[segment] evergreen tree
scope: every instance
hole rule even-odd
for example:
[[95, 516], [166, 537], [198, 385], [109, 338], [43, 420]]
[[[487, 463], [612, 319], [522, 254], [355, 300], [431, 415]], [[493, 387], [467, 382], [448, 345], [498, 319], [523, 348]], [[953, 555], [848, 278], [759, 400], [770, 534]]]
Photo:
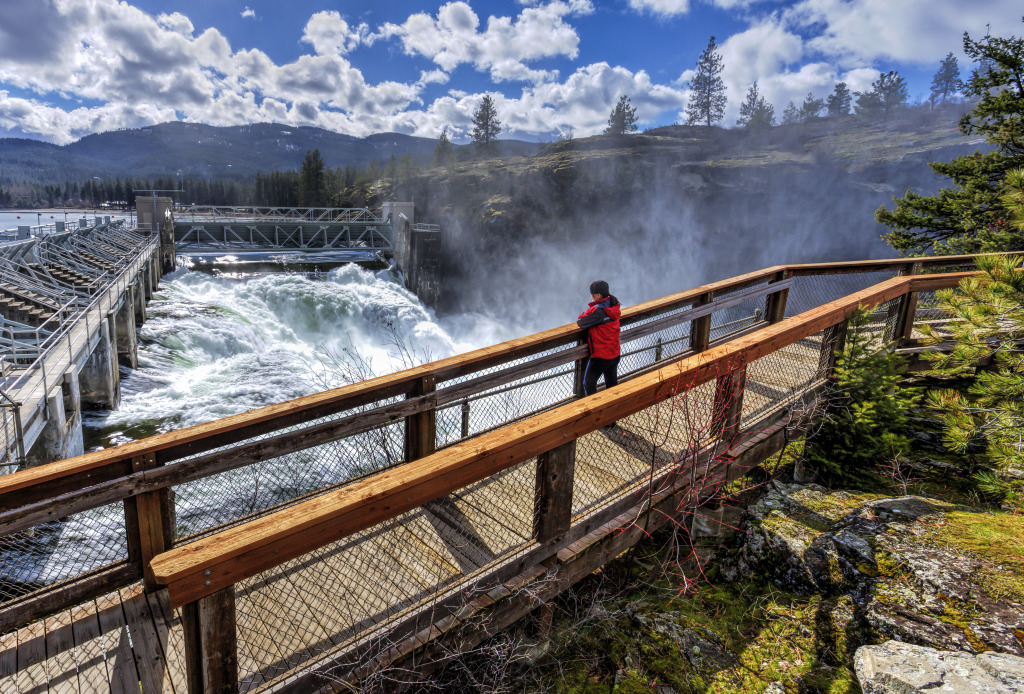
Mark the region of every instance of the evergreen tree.
[[[936, 294], [939, 308], [958, 319], [949, 323], [955, 345], [950, 353], [930, 352], [926, 355], [939, 373], [949, 376], [974, 376], [966, 390], [929, 391], [927, 403], [941, 413], [944, 426], [944, 443], [954, 452], [965, 453], [971, 444], [986, 443], [986, 458], [997, 467], [1024, 466], [1024, 347], [1024, 272], [1017, 270], [1022, 258], [1011, 256], [979, 256], [977, 263], [983, 274], [963, 279], [956, 290], [941, 290]], [[1024, 194], [1024, 171], [1018, 170], [1011, 177], [1018, 193]], [[949, 337], [932, 332], [925, 325], [927, 335], [936, 341]], [[983, 361], [992, 363], [987, 368], [976, 370], [976, 366]], [[1024, 228], [1024, 216], [1017, 222]]]
[[785, 109], [783, 113], [783, 124], [791, 125], [799, 122], [800, 116], [800, 111], [792, 101], [790, 101]]
[[686, 108], [687, 124], [703, 124], [709, 127], [723, 119], [727, 101], [724, 82], [720, 76], [724, 68], [722, 58], [717, 48], [713, 35], [698, 61], [695, 76], [689, 83], [691, 96]]
[[448, 135], [448, 128], [444, 127], [438, 139], [434, 149], [434, 166], [445, 166], [451, 158], [453, 154], [453, 146]]
[[982, 134], [992, 147], [989, 152], [966, 155], [947, 162], [935, 162], [928, 164], [937, 173], [952, 178], [953, 187], [940, 190], [936, 196], [923, 196], [910, 191], [896, 201], [896, 210], [878, 209], [876, 218], [891, 229], [884, 239], [895, 249], [907, 254], [918, 254], [930, 251], [945, 254], [1024, 249], [1024, 233], [1016, 231], [1007, 232], [1007, 214], [1001, 190], [1007, 171], [1024, 166], [1024, 40], [1014, 37], [1004, 39], [987, 37], [977, 42], [964, 34], [964, 51], [979, 65], [965, 85], [964, 95], [979, 99], [974, 109], [960, 119], [960, 131], [966, 135]]
[[825, 106], [825, 101], [814, 97], [813, 93], [809, 92], [800, 108], [800, 112], [799, 117], [802, 122], [808, 122], [817, 118], [818, 115]]
[[498, 154], [497, 137], [500, 132], [501, 123], [497, 116], [497, 111], [491, 96], [485, 95], [473, 118], [472, 138], [478, 152], [482, 154]]
[[759, 95], [757, 80], [749, 88], [744, 101], [740, 106], [740, 113], [737, 125], [753, 130], [759, 130], [766, 129], [775, 125], [775, 119], [774, 106], [763, 97]]
[[897, 459], [909, 450], [911, 440], [906, 434], [909, 412], [920, 401], [920, 392], [900, 387], [905, 369], [905, 358], [878, 344], [878, 325], [872, 325], [871, 311], [861, 307], [849, 317], [845, 349], [837, 356], [833, 391], [817, 431], [807, 442], [804, 455], [810, 466], [828, 482], [856, 481], [881, 463]]
[[318, 149], [306, 152], [299, 175], [299, 182], [298, 201], [300, 206], [311, 207], [322, 206], [326, 204], [326, 193], [324, 169], [324, 162]]
[[833, 117], [845, 116], [849, 113], [852, 103], [852, 94], [845, 82], [840, 82], [835, 85], [833, 92], [827, 97], [826, 104], [828, 111], [828, 116]]
[[613, 109], [608, 120], [608, 125], [604, 133], [608, 135], [622, 135], [631, 132], [635, 132], [638, 127], [637, 125], [636, 108], [631, 106], [630, 98], [626, 95], [622, 95]]
[[908, 98], [906, 81], [894, 71], [886, 73], [880, 73], [879, 78], [873, 82], [871, 92], [855, 92], [857, 99], [855, 107], [856, 114], [871, 118], [879, 118], [884, 121], [897, 111], [905, 106]]
[[930, 99], [933, 104], [938, 103], [945, 104], [947, 98], [955, 97], [959, 92], [960, 77], [957, 59], [951, 51], [941, 63], [939, 69], [933, 78], [931, 85], [931, 95]]

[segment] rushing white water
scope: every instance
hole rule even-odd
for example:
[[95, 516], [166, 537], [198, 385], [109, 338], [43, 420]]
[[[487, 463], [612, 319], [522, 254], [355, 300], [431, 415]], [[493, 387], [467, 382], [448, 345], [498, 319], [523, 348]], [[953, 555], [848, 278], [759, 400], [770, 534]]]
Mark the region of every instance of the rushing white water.
[[[161, 280], [161, 287], [147, 307], [148, 319], [139, 332], [139, 370], [122, 370], [122, 402], [117, 412], [87, 413], [86, 424], [95, 443], [108, 445], [206, 421], [299, 396], [346, 382], [346, 376], [323, 366], [320, 356], [326, 351], [355, 354], [377, 374], [387, 373], [419, 361], [440, 358], [514, 337], [514, 331], [480, 315], [464, 314], [440, 321], [402, 286], [396, 273], [345, 265], [316, 280], [301, 274], [274, 274], [229, 279], [182, 268]], [[177, 530], [180, 536], [196, 532], [342, 480], [354, 473], [351, 454], [327, 456], [321, 451], [318, 457], [302, 452], [270, 461], [259, 467], [236, 470], [178, 487], [176, 498]], [[18, 591], [69, 578], [125, 557], [123, 508], [115, 503], [42, 526], [13, 542], [0, 542], [0, 598], [9, 589]]]
[[299, 274], [269, 274], [237, 280], [183, 269], [162, 280], [161, 287], [148, 306], [148, 319], [139, 332], [139, 370], [122, 372], [122, 401], [118, 411], [88, 415], [86, 425], [102, 432], [103, 443], [116, 443], [165, 430], [183, 427], [308, 394], [343, 382], [343, 377], [321, 366], [324, 353], [355, 353], [377, 374], [388, 373], [418, 361], [442, 358], [511, 337], [514, 331], [480, 315], [460, 315], [441, 322], [401, 285], [396, 274], [387, 270], [375, 272], [350, 264], [331, 270], [322, 281]]

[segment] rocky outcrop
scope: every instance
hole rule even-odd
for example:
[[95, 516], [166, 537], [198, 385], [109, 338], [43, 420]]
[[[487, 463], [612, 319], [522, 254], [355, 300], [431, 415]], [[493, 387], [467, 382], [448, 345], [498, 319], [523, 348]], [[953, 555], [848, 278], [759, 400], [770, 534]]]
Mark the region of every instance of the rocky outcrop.
[[856, 653], [854, 663], [857, 676], [864, 694], [906, 694], [942, 692], [973, 692], [997, 694], [1024, 693], [1024, 658], [1005, 654], [988, 652], [976, 655], [962, 652], [949, 652], [892, 641], [881, 645], [861, 647]]
[[[1006, 596], [1007, 590], [998, 590], [991, 579], [1001, 569], [935, 540], [936, 531], [953, 512], [981, 513], [975, 509], [919, 497], [882, 498], [827, 490], [815, 485], [792, 485], [772, 481], [766, 495], [748, 509], [748, 516], [736, 556], [724, 563], [726, 577], [761, 576], [785, 588], [824, 594], [830, 604], [851, 606], [830, 616], [848, 658], [858, 646], [892, 639], [931, 648], [976, 653], [988, 651], [1024, 656], [1024, 605]], [[1022, 581], [1022, 577], [1005, 576], [1007, 581]]]

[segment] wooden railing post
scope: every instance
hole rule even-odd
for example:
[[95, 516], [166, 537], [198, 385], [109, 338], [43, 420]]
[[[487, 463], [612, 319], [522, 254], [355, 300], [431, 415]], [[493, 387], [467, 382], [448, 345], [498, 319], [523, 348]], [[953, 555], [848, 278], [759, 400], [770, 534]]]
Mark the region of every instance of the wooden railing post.
[[[789, 289], [787, 288], [768, 295], [766, 299], [765, 314], [765, 320], [772, 324], [777, 323], [785, 318], [786, 306], [788, 298]], [[774, 279], [778, 282], [788, 279], [790, 272], [785, 270], [777, 273]]]
[[[690, 346], [690, 350], [694, 352], [701, 352], [706, 350], [710, 344], [711, 314], [694, 319], [691, 323]], [[694, 308], [711, 303], [714, 297], [713, 292], [708, 292], [701, 295], [693, 304]]]
[[739, 432], [741, 421], [746, 374], [746, 366], [742, 365], [737, 369], [717, 379], [713, 413], [712, 426], [716, 433], [729, 447]]
[[[576, 397], [579, 398], [584, 396], [584, 378], [586, 365], [590, 354], [575, 361], [573, 391]], [[587, 331], [583, 331], [577, 339], [577, 346], [581, 346], [588, 345]]]
[[232, 585], [182, 606], [181, 613], [185, 647], [186, 674], [189, 694], [238, 694], [238, 684], [236, 616], [234, 586]]
[[826, 330], [821, 344], [819, 360], [819, 373], [828, 378], [833, 378], [835, 369], [837, 356], [845, 347], [848, 324], [845, 320]]
[[[898, 307], [898, 311], [892, 337], [896, 342], [898, 346], [911, 340], [918, 299], [918, 292], [909, 292], [901, 298]], [[909, 263], [906, 269], [900, 271], [899, 275], [919, 275], [922, 267], [922, 262]]]
[[538, 543], [544, 543], [557, 538], [568, 531], [571, 519], [574, 476], [575, 450], [575, 439], [550, 451], [540, 454], [537, 459], [535, 506], [534, 511], [534, 535]]
[[[169, 490], [165, 488], [155, 491], [142, 493], [124, 500], [127, 531], [128, 556], [129, 562], [141, 566], [145, 592], [156, 592], [161, 586], [154, 581], [150, 564], [153, 557], [169, 549], [173, 543], [174, 524], [170, 506]], [[153, 469], [158, 466], [154, 452], [132, 458], [132, 473]]]
[[[436, 407], [431, 408], [405, 417], [405, 443], [404, 447], [405, 461], [407, 462], [431, 455], [436, 450]], [[430, 374], [421, 377], [407, 397], [412, 398], [436, 392], [436, 375]]]

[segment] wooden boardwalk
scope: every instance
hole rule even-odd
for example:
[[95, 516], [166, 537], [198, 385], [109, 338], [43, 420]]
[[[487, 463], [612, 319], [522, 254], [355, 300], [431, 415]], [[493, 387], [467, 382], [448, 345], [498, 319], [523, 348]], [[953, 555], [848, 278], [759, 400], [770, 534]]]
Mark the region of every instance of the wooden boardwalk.
[[183, 636], [178, 615], [171, 610], [166, 591], [146, 595], [139, 584], [67, 610], [0, 637], [0, 694], [86, 694], [91, 692], [132, 693], [186, 692]]
[[[235, 589], [240, 691], [271, 690], [325, 657], [336, 657], [386, 632], [396, 623], [432, 606], [442, 596], [461, 596], [465, 603], [474, 593], [472, 587], [537, 543], [532, 539], [536, 466], [535, 460], [514, 467], [387, 522], [241, 582]], [[138, 584], [0, 637], [0, 694], [116, 692], [187, 692], [180, 610], [171, 610], [166, 591], [145, 595]], [[621, 420], [616, 426], [588, 434], [577, 440], [573, 505], [574, 525], [612, 502], [631, 496], [640, 501], [650, 476], [679, 461], [707, 423], [695, 420], [693, 412], [710, 412], [715, 389], [696, 388], [680, 398], [691, 398], [683, 409], [673, 400]], [[819, 343], [804, 341], [781, 350], [777, 364], [751, 367], [748, 383], [788, 396], [814, 384], [820, 357]], [[770, 399], [762, 395], [744, 399], [745, 411], [763, 411]]]
[[[905, 345], [914, 337], [918, 293], [954, 286], [966, 273], [914, 275], [922, 265], [945, 267], [947, 259], [776, 266], [625, 309], [623, 341], [642, 356], [619, 386], [582, 399], [545, 399], [529, 417], [471, 435], [465, 422], [469, 404], [503, 388], [554, 388], [533, 377], [572, 364], [562, 375], [580, 373], [587, 353], [573, 324], [378, 378], [2, 477], [0, 481], [0, 537], [32, 541], [34, 530], [57, 519], [115, 504], [123, 505], [127, 560], [82, 573], [65, 583], [11, 596], [0, 614], [0, 694], [11, 692], [307, 692], [335, 677], [363, 678], [381, 666], [444, 654], [445, 643], [468, 648], [537, 607], [643, 538], [645, 527], [686, 520], [686, 514], [784, 444], [787, 424], [830, 372], [850, 314], [861, 305], [888, 307], [871, 330], [888, 332]], [[173, 543], [180, 526], [170, 503], [185, 504], [182, 485], [307, 451], [315, 462], [320, 446], [403, 425], [405, 462], [326, 487]], [[807, 297], [824, 288], [821, 278], [800, 286], [794, 277], [884, 272], [901, 274], [786, 318], [786, 299], [791, 288]], [[463, 437], [437, 436], [438, 412], [463, 407]], [[719, 340], [711, 341], [714, 313], [731, 326], [749, 309], [753, 318]], [[662, 346], [677, 343], [686, 351], [662, 357]]]

